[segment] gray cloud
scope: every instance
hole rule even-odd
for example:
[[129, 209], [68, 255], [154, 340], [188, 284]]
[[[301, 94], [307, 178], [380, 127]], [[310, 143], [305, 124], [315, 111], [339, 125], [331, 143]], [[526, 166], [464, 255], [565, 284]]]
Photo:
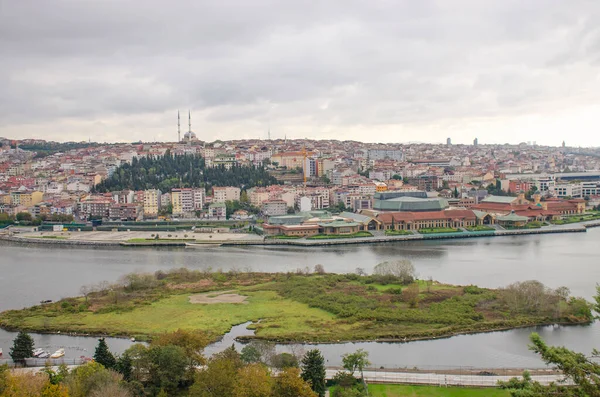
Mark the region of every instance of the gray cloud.
[[[90, 134], [99, 139], [146, 139], [149, 135], [171, 140], [175, 110], [193, 108], [195, 128], [204, 140], [264, 135], [268, 123], [287, 136], [336, 137], [369, 141], [422, 140], [439, 142], [452, 133], [455, 142], [469, 141], [476, 132], [482, 141], [494, 141], [498, 131], [528, 127], [533, 140], [556, 144], [562, 139], [562, 130], [548, 131], [548, 124], [518, 121], [533, 115], [539, 119], [572, 118], [600, 100], [597, 65], [600, 59], [600, 3], [593, 0], [535, 0], [524, 2], [515, 0], [403, 1], [375, 0], [283, 1], [279, 0], [175, 1], [70, 1], [0, 0], [0, 136], [27, 137], [42, 134], [49, 139], [86, 139]], [[582, 145], [600, 145], [584, 124], [563, 134]]]

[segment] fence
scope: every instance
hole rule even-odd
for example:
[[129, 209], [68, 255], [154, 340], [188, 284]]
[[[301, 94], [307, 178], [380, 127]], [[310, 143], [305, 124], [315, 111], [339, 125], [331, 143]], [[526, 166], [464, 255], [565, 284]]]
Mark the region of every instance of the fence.
[[[56, 359], [44, 358], [29, 358], [25, 359], [25, 367], [43, 367], [47, 365], [54, 366], [65, 365], [70, 366], [77, 365], [81, 365], [91, 360], [87, 358], [80, 357], [82, 358], [60, 358]], [[23, 365], [19, 363], [15, 363], [12, 359], [6, 358], [7, 359], [0, 358], [0, 365], [7, 365], [11, 368], [16, 368], [23, 367]]]
[[[499, 381], [507, 381], [514, 377], [521, 377], [522, 370], [513, 368], [499, 369], [479, 369], [464, 367], [455, 368], [440, 369], [440, 368], [428, 370], [424, 369], [378, 370], [370, 369], [363, 371], [364, 378], [367, 383], [382, 383], [399, 384], [430, 385], [446, 387], [452, 386], [483, 387], [497, 387]], [[533, 370], [532, 379], [544, 385], [554, 382], [561, 382], [564, 378], [564, 376], [550, 369]], [[328, 368], [326, 372], [328, 379], [332, 379], [338, 371], [338, 368]], [[561, 384], [568, 385], [572, 385], [573, 383], [569, 381]]]

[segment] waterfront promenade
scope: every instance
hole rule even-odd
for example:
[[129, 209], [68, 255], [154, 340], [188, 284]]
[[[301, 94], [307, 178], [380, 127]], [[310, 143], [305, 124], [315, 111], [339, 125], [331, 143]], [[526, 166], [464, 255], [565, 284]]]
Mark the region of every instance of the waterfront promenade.
[[[416, 233], [398, 236], [388, 236], [382, 231], [373, 231], [373, 237], [318, 239], [284, 239], [268, 238], [254, 234], [240, 233], [195, 233], [191, 231], [165, 232], [137, 231], [125, 231], [39, 232], [13, 233], [7, 232], [0, 234], [0, 239], [15, 242], [41, 244], [105, 246], [126, 246], [130, 247], [143, 246], [190, 246], [201, 249], [203, 245], [211, 246], [272, 245], [305, 246], [318, 246], [379, 243], [405, 241], [474, 238], [485, 237], [495, 237], [521, 235], [565, 233], [585, 233], [588, 228], [600, 226], [599, 220], [564, 225], [551, 225], [536, 229], [521, 229], [509, 230], [499, 229], [492, 231], [463, 231], [451, 233], [422, 234]], [[157, 233], [161, 237], [158, 241], [153, 240]]]

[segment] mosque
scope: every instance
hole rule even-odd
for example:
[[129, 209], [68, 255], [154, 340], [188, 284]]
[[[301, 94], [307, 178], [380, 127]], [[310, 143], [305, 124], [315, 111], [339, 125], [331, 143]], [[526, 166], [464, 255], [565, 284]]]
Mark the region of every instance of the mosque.
[[191, 111], [188, 111], [188, 130], [189, 131], [184, 134], [183, 139], [181, 139], [180, 120], [180, 114], [178, 110], [178, 142], [191, 144], [193, 142], [199, 142], [199, 140], [196, 135], [191, 129]]

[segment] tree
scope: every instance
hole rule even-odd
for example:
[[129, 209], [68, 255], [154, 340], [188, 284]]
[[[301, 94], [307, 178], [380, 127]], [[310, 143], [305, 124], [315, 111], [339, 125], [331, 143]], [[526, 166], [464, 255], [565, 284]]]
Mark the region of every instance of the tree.
[[321, 264], [316, 264], [314, 268], [314, 273], [322, 275], [326, 273], [325, 270], [324, 266]]
[[233, 390], [233, 397], [270, 397], [272, 394], [272, 381], [268, 370], [263, 364], [253, 363], [239, 369], [236, 378], [236, 383]]
[[258, 349], [252, 344], [248, 344], [242, 348], [240, 357], [244, 363], [248, 364], [260, 362], [261, 360], [261, 355]]
[[30, 213], [26, 212], [20, 212], [16, 214], [16, 220], [20, 222], [23, 221], [29, 222], [32, 221], [32, 216]]
[[375, 266], [373, 273], [378, 276], [391, 276], [396, 278], [403, 284], [409, 284], [413, 282], [415, 278], [415, 268], [411, 261], [404, 259], [399, 260], [383, 262]]
[[343, 367], [347, 370], [353, 375], [355, 371], [359, 371], [361, 375], [361, 379], [363, 384], [366, 388], [363, 372], [364, 368], [371, 364], [368, 358], [368, 353], [362, 349], [358, 349], [355, 353], [347, 353], [342, 356]]
[[524, 372], [522, 380], [514, 378], [506, 382], [499, 382], [500, 387], [510, 390], [512, 397], [540, 397], [552, 395], [561, 396], [586, 397], [600, 397], [600, 364], [595, 361], [600, 355], [598, 351], [594, 350], [591, 357], [587, 357], [583, 354], [572, 351], [563, 347], [557, 347], [547, 346], [537, 333], [533, 333], [529, 336], [532, 343], [529, 348], [540, 355], [545, 364], [552, 364], [565, 375], [565, 378], [570, 380], [576, 385], [567, 387], [555, 384], [544, 386], [537, 382], [532, 380], [528, 373]]
[[190, 387], [189, 394], [190, 397], [234, 397], [234, 392], [238, 370], [243, 367], [243, 362], [235, 350], [227, 349], [226, 351], [216, 354], [210, 359], [205, 367], [197, 373], [194, 384]]
[[167, 345], [165, 346], [151, 346], [147, 352], [150, 363], [148, 381], [149, 386], [158, 392], [163, 389], [169, 394], [173, 394], [188, 378], [188, 367], [189, 361], [186, 356], [185, 351], [182, 347], [173, 345]]
[[318, 349], [314, 349], [307, 352], [302, 359], [301, 365], [302, 371], [301, 376], [303, 380], [310, 384], [312, 390], [320, 397], [324, 397], [326, 389], [325, 381], [326, 375], [324, 357]]
[[179, 329], [177, 331], [166, 333], [160, 335], [152, 341], [152, 346], [165, 346], [172, 345], [181, 347], [184, 351], [189, 360], [190, 367], [194, 367], [205, 363], [205, 359], [203, 353], [204, 348], [209, 344], [209, 340], [206, 334], [200, 331], [190, 331]]
[[25, 332], [19, 332], [17, 336], [14, 340], [9, 354], [15, 363], [25, 364], [25, 359], [33, 356], [34, 344], [33, 338], [29, 334]]
[[115, 368], [116, 362], [114, 355], [110, 352], [106, 343], [105, 338], [100, 338], [93, 357], [95, 361], [103, 365], [106, 369], [111, 369]]
[[[92, 361], [74, 369], [67, 377], [64, 383], [68, 386], [70, 397], [86, 397], [94, 395], [99, 396], [101, 392], [107, 388], [119, 387], [122, 380], [121, 375], [112, 370], [106, 369], [102, 364]], [[123, 395], [119, 392], [118, 396]]]
[[298, 367], [298, 359], [294, 355], [287, 353], [279, 353], [281, 354], [274, 355], [271, 360], [271, 366], [279, 370], [292, 367]]
[[273, 390], [273, 395], [279, 397], [317, 397], [316, 393], [312, 391], [310, 385], [301, 378], [300, 377], [300, 370], [297, 368], [287, 368], [280, 373], [275, 379]]

